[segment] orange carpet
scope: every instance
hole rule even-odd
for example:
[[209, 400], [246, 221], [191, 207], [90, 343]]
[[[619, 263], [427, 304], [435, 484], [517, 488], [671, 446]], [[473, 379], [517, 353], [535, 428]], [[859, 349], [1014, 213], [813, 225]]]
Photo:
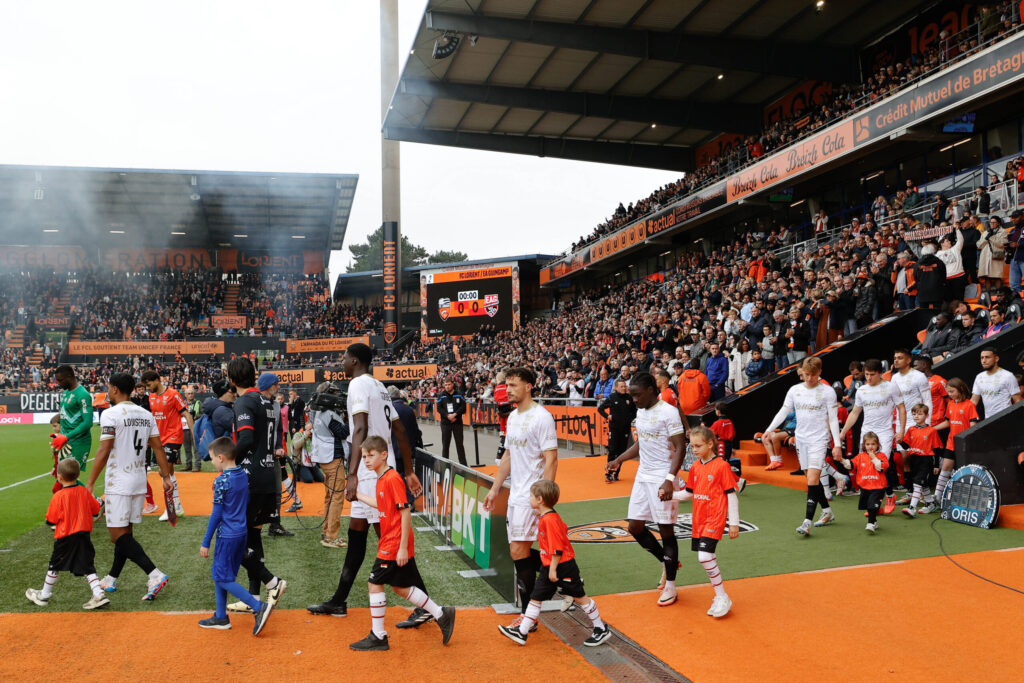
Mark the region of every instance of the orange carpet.
[[[145, 680], [232, 681], [388, 681], [392, 680], [453, 681], [570, 680], [576, 682], [605, 680], [596, 669], [544, 628], [532, 635], [526, 648], [512, 643], [499, 633], [496, 625], [510, 621], [487, 608], [458, 610], [453, 640], [443, 647], [439, 630], [433, 623], [416, 630], [397, 630], [394, 625], [408, 614], [408, 608], [390, 608], [386, 619], [391, 649], [386, 652], [353, 652], [347, 644], [362, 639], [370, 630], [369, 609], [352, 609], [347, 618], [313, 617], [304, 610], [283, 610], [273, 613], [261, 636], [252, 636], [252, 616], [233, 616], [231, 631], [203, 630], [195, 622], [209, 614], [113, 613], [0, 614], [0, 676], [11, 681], [42, 681], [62, 679], [80, 681]], [[60, 634], [79, 634], [79, 642], [62, 642]], [[389, 593], [389, 602], [399, 600]]]
[[1024, 530], [1024, 504], [1010, 505], [1001, 507], [999, 513], [999, 517], [997, 521], [997, 526]]
[[[186, 515], [207, 516], [212, 513], [212, 485], [217, 473], [212, 472], [186, 473], [176, 473], [183, 508]], [[303, 509], [297, 513], [302, 516], [322, 517], [324, 513], [324, 485], [319, 483], [306, 484], [299, 482], [299, 496], [303, 503]], [[162, 513], [164, 505], [161, 480], [157, 472], [149, 472], [148, 480], [154, 491], [160, 510], [154, 514]], [[349, 503], [345, 502], [344, 510], [346, 515], [349, 510]]]
[[[604, 478], [604, 468], [607, 461], [605, 457], [576, 457], [559, 459], [556, 479], [561, 491], [560, 502], [572, 502], [597, 500], [629, 496], [633, 483], [638, 463], [636, 459], [626, 462], [621, 469], [619, 482], [607, 484]], [[496, 472], [497, 466], [491, 465], [474, 469], [491, 476]]]
[[[750, 680], [810, 681], [951, 680], [1020, 681], [1021, 675], [1019, 640], [1020, 612], [1024, 597], [966, 574], [943, 556], [871, 566], [844, 568], [728, 581], [728, 566], [724, 566], [726, 589], [735, 604], [730, 615], [716, 620], [706, 615], [714, 593], [708, 584], [680, 588], [679, 601], [669, 608], [657, 608], [655, 591], [599, 597], [597, 603], [603, 618], [677, 671], [695, 681]], [[1024, 590], [1024, 549], [955, 555], [959, 563], [993, 580]], [[697, 562], [691, 552], [685, 562]]]

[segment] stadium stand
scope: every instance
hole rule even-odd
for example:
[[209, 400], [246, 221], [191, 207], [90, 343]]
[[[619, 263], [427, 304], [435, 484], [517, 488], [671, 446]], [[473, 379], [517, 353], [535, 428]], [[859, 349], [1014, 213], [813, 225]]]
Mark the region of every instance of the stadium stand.
[[[854, 114], [976, 53], [981, 49], [1015, 34], [1021, 27], [1021, 14], [1015, 3], [1007, 1], [993, 5], [980, 5], [974, 8], [971, 24], [952, 35], [947, 35], [926, 50], [910, 59], [890, 64], [869, 75], [860, 83], [834, 86], [830, 96], [820, 102], [808, 102], [808, 107], [791, 116], [772, 122], [759, 135], [749, 136], [723, 154], [710, 158], [705, 165], [674, 182], [659, 188], [646, 197], [624, 205], [620, 202], [613, 215], [571, 245], [570, 251], [575, 251], [626, 225], [658, 211], [662, 207], [697, 191], [709, 184], [754, 163], [764, 156], [804, 139], [816, 131]], [[880, 197], [875, 219], [883, 219], [887, 209], [884, 197]], [[893, 201], [893, 208], [900, 210], [906, 199], [902, 190]]]

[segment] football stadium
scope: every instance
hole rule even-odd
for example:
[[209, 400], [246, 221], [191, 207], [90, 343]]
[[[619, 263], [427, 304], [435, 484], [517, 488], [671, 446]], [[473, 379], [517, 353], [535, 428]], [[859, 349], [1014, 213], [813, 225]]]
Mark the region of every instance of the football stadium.
[[[362, 244], [354, 206], [368, 179], [358, 173], [148, 168], [0, 163], [0, 629], [0, 671], [11, 680], [162, 678], [185, 680], [379, 680], [396, 672], [417, 681], [506, 680], [537, 676], [616, 681], [821, 680], [1021, 680], [1015, 634], [1024, 583], [1024, 2], [945, 0], [430, 0], [419, 3], [412, 44], [398, 40], [398, 0], [380, 0], [380, 34], [381, 104], [353, 99], [379, 126], [382, 214]], [[558, 249], [522, 237], [519, 250], [493, 250], [487, 222], [471, 226], [479, 251], [426, 251], [415, 243], [454, 227], [401, 221], [401, 193], [441, 181], [401, 172], [400, 148], [468, 149], [495, 160], [485, 203], [533, 202], [505, 194], [501, 160], [512, 154], [671, 173], [675, 180], [636, 195], [557, 199], [574, 210], [599, 200], [603, 222], [546, 225]]]

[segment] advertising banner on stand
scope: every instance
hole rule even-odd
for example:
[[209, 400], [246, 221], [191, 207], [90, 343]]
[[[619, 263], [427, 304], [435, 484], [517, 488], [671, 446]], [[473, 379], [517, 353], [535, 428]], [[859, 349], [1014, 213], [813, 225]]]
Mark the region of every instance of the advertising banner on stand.
[[506, 524], [508, 493], [507, 485], [500, 491], [493, 511], [485, 511], [483, 502], [493, 486], [494, 479], [469, 468], [440, 457], [423, 449], [415, 449], [415, 467], [424, 489], [419, 508], [421, 518], [450, 545], [460, 547], [459, 555], [505, 599], [514, 602], [514, 567], [509, 554]]

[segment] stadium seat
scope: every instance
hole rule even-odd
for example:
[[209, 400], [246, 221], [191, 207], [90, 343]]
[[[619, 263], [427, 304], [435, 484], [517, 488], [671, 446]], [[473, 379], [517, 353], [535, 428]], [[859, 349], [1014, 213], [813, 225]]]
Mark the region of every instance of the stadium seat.
[[852, 383], [852, 375], [847, 375], [843, 380], [843, 385], [844, 389], [849, 389]]
[[919, 343], [923, 343], [927, 335], [928, 330], [920, 330], [916, 335], [916, 337]]

